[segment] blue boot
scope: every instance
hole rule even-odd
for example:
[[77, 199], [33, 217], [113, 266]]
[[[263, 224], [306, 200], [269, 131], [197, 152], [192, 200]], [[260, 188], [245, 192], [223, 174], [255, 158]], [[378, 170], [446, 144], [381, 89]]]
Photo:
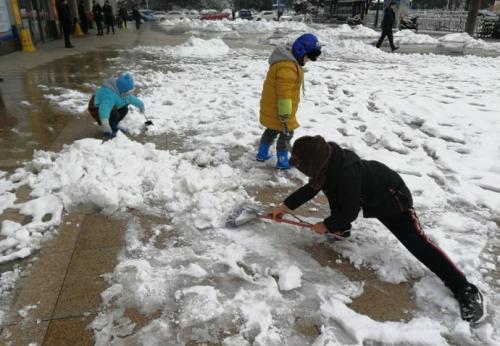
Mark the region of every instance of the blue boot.
[[257, 161], [265, 161], [271, 158], [269, 153], [270, 149], [270, 145], [264, 144], [260, 144], [256, 158]]
[[288, 158], [288, 151], [277, 151], [277, 161], [276, 168], [286, 170], [284, 169], [289, 169], [292, 167], [289, 165]]

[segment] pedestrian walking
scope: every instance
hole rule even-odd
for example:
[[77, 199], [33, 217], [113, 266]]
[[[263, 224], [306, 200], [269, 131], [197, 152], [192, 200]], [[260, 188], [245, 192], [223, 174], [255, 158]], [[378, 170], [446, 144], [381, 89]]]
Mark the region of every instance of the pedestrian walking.
[[103, 11], [101, 5], [94, 0], [92, 9], [94, 20], [96, 24], [97, 31], [97, 35], [103, 35], [103, 29], [102, 25], [103, 17]]
[[104, 4], [102, 10], [103, 8], [104, 19], [107, 30], [107, 34], [111, 33], [110, 32], [110, 27], [112, 30], [113, 34], [115, 34], [115, 28], [114, 30], [115, 23], [115, 19], [113, 14], [113, 10], [108, 0], [106, 0]]
[[277, 160], [276, 169], [290, 169], [288, 162], [288, 152], [293, 131], [300, 126], [296, 118], [296, 114], [300, 100], [300, 90], [303, 84], [304, 75], [303, 67], [308, 60], [315, 61], [321, 55], [321, 48], [315, 35], [311, 34], [304, 34], [296, 39], [292, 47], [280, 46], [274, 49], [268, 61], [270, 66], [264, 83], [260, 103], [260, 123], [266, 128], [262, 135], [256, 157], [257, 161], [265, 161], [270, 159], [270, 148], [277, 136]]
[[140, 29], [141, 21], [141, 16], [139, 11], [138, 11], [137, 7], [134, 7], [133, 10], [132, 15], [135, 22], [136, 28], [138, 30]]
[[130, 74], [126, 73], [118, 76], [114, 76], [108, 79], [96, 92], [89, 101], [88, 110], [91, 115], [101, 127], [106, 137], [114, 137], [118, 130], [127, 131], [117, 125], [124, 119], [128, 112], [128, 105], [130, 104], [140, 109], [141, 113], [145, 111], [144, 103], [140, 99], [133, 95], [133, 92], [135, 87], [133, 79]]
[[122, 21], [123, 25], [123, 26], [126, 30], [127, 26], [127, 20], [128, 14], [126, 8], [122, 6], [119, 10], [119, 15]]
[[57, 6], [58, 15], [63, 34], [65, 43], [65, 48], [74, 48], [70, 41], [70, 35], [73, 30], [73, 20], [70, 8], [68, 4], [67, 0], [61, 0]]
[[380, 37], [376, 45], [377, 48], [380, 48], [381, 44], [387, 35], [389, 41], [390, 47], [392, 52], [399, 48], [394, 45], [393, 38], [393, 34], [392, 29], [394, 25], [396, 16], [394, 10], [396, 7], [396, 1], [391, 1], [384, 11], [384, 15], [382, 23], [382, 32]]
[[85, 4], [83, 0], [80, 0], [78, 4], [78, 13], [80, 21], [81, 28], [84, 33], [87, 34], [88, 32], [89, 25], [87, 17], [87, 12], [85, 8]]
[[271, 213], [274, 218], [280, 218], [313, 198], [321, 191], [327, 196], [331, 212], [329, 217], [315, 224], [313, 230], [319, 234], [330, 234], [335, 240], [350, 237], [351, 224], [357, 217], [362, 208], [364, 217], [377, 219], [390, 230], [403, 245], [422, 263], [440, 278], [453, 293], [459, 304], [462, 319], [473, 323], [481, 320], [485, 314], [482, 295], [476, 286], [469, 282], [464, 275], [444, 252], [425, 235], [414, 209], [411, 193], [398, 173], [379, 162], [360, 159], [354, 152], [342, 148], [335, 143], [326, 141], [320, 136], [304, 136], [295, 141], [289, 163], [309, 178], [309, 182], [291, 194], [276, 208]]

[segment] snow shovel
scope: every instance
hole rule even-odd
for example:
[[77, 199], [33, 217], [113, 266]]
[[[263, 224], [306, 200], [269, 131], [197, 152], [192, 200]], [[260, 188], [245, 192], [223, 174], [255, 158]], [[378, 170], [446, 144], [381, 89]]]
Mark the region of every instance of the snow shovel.
[[246, 204], [242, 204], [234, 209], [228, 217], [226, 221], [226, 227], [231, 228], [235, 228], [250, 222], [254, 220], [265, 220], [274, 222], [279, 223], [283, 223], [306, 228], [312, 229], [314, 225], [301, 219], [297, 215], [289, 214], [297, 220], [297, 221], [287, 219], [283, 218], [277, 219], [273, 218], [271, 214], [261, 214], [258, 207]]
[[292, 149], [291, 141], [292, 135], [291, 137], [289, 130], [288, 132], [288, 127], [286, 122], [283, 122], [284, 129], [283, 134], [286, 141], [286, 143], [287, 151], [291, 153]]
[[153, 125], [153, 123], [150, 119], [149, 120], [146, 116], [144, 112], [141, 112], [146, 120], [144, 124], [147, 126], [149, 126]]

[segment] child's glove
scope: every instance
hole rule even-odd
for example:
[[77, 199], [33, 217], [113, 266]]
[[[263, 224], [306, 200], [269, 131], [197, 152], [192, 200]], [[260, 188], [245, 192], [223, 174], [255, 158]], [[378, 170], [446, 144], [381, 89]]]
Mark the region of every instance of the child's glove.
[[269, 216], [270, 214], [273, 218], [274, 219], [282, 219], [284, 215], [284, 214], [292, 212], [291, 211], [284, 203], [280, 203], [276, 208], [270, 211]]
[[105, 135], [109, 135], [109, 136], [113, 134], [113, 132], [110, 126], [109, 121], [108, 119], [103, 119], [105, 120], [101, 120], [101, 124], [102, 123], [100, 127], [102, 131], [103, 131]]

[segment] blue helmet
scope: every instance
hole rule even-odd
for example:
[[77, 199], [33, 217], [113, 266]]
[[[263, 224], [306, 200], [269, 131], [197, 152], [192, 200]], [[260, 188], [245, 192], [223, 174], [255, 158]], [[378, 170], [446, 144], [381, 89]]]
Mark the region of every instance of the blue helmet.
[[292, 46], [292, 53], [299, 63], [302, 65], [304, 64], [303, 61], [304, 56], [308, 56], [314, 62], [321, 53], [321, 46], [319, 45], [317, 37], [313, 34], [303, 34], [295, 40]]
[[116, 86], [120, 94], [125, 94], [133, 90], [135, 86], [134, 83], [132, 76], [128, 73], [120, 75], [116, 81]]

